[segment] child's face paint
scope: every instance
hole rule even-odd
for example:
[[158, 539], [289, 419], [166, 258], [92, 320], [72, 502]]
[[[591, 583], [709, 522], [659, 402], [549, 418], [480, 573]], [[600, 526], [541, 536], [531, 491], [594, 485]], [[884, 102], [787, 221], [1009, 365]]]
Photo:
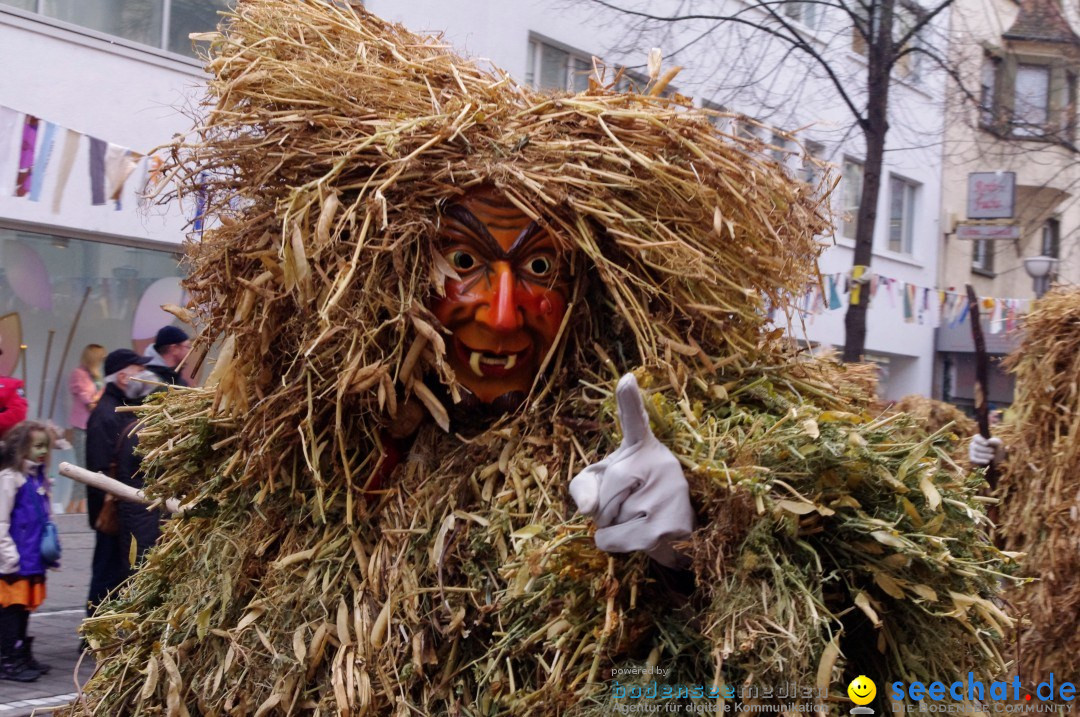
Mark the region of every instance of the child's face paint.
[[50, 444], [50, 438], [45, 432], [39, 431], [32, 434], [32, 438], [29, 456], [30, 460], [36, 463], [40, 463], [44, 462], [48, 455]]
[[447, 210], [438, 239], [438, 250], [459, 278], [446, 278], [445, 296], [435, 299], [431, 309], [452, 335], [447, 358], [459, 382], [485, 403], [509, 393], [529, 391], [545, 357], [555, 341], [567, 308], [569, 288], [565, 258], [548, 232], [495, 190], [488, 189], [475, 192]]

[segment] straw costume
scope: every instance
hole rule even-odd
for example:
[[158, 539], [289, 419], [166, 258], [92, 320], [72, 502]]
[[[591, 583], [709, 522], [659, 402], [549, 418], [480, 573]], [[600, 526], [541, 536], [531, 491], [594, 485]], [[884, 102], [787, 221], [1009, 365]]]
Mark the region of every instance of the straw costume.
[[[816, 236], [829, 228], [816, 191], [712, 126], [710, 118], [675, 101], [593, 88], [576, 97], [539, 94], [456, 56], [437, 38], [419, 37], [354, 7], [290, 0], [243, 0], [212, 42], [210, 107], [195, 137], [175, 147], [171, 172], [184, 196], [202, 195], [215, 225], [189, 247], [193, 317], [201, 342], [222, 341], [208, 389], [173, 390], [143, 410], [148, 493], [182, 496], [193, 508], [172, 522], [132, 583], [84, 628], [104, 660], [71, 714], [609, 714], [621, 688], [650, 683], [639, 668], [657, 666], [669, 685], [821, 685], [825, 708], [843, 712], [842, 687], [853, 674], [918, 678], [992, 673], [1001, 667], [996, 643], [1007, 621], [990, 600], [1003, 563], [982, 536], [977, 480], [952, 464], [946, 432], [928, 436], [903, 415], [878, 417], [842, 369], [797, 358], [766, 318], [815, 277]], [[540, 225], [552, 241], [566, 308], [517, 403], [496, 407], [464, 388], [474, 357], [451, 354], [459, 337], [438, 307], [473, 264], [446, 253], [440, 239], [459, 205], [490, 192]], [[642, 553], [602, 553], [568, 495], [569, 480], [620, 445], [612, 389], [626, 371], [638, 377], [654, 432], [685, 470], [698, 527], [681, 552], [693, 561], [691, 571], [665, 570]], [[508, 358], [484, 354], [484, 365], [511, 372]]]
[[1037, 580], [1012, 592], [1008, 598], [1025, 621], [1018, 628], [1018, 673], [1022, 676], [1073, 675], [1080, 669], [1080, 641], [1077, 618], [1080, 613], [1080, 523], [1080, 454], [1077, 379], [1080, 374], [1080, 289], [1064, 287], [1054, 289], [1036, 302], [1024, 320], [1023, 340], [1002, 364], [1015, 378], [1015, 398], [1010, 410], [1013, 418], [995, 430], [1007, 447], [998, 490], [1001, 503], [1000, 533], [1007, 550], [1023, 552], [1024, 575]]

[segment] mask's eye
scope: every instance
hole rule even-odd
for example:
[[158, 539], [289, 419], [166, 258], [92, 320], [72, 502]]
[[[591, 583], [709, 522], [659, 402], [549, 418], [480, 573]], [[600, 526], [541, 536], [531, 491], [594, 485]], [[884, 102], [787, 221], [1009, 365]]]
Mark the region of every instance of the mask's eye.
[[452, 267], [456, 270], [464, 272], [469, 272], [478, 267], [478, 261], [473, 255], [466, 251], [462, 250], [455, 250], [450, 253], [447, 258]]
[[551, 276], [554, 271], [555, 266], [552, 258], [545, 254], [539, 254], [533, 256], [526, 260], [524, 267], [528, 272], [534, 276], [542, 278]]

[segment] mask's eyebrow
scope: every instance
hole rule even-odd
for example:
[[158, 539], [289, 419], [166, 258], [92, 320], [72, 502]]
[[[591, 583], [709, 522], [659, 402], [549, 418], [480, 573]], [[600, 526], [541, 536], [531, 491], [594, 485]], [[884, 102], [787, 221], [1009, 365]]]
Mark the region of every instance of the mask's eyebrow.
[[509, 258], [513, 259], [529, 250], [532, 244], [538, 239], [543, 237], [544, 233], [544, 228], [535, 221], [531, 221], [530, 223], [515, 240], [508, 251]]
[[446, 209], [446, 215], [454, 219], [472, 232], [483, 249], [496, 259], [508, 260], [509, 256], [502, 248], [483, 223], [463, 205], [453, 205]]

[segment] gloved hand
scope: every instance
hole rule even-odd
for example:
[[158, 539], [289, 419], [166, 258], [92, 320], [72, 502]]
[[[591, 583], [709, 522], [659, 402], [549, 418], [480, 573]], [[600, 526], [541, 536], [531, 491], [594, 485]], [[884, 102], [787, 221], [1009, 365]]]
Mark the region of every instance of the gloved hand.
[[1004, 459], [1005, 451], [1004, 446], [1000, 438], [995, 438], [985, 439], [979, 433], [971, 438], [969, 446], [969, 459], [972, 464], [978, 466], [985, 466], [993, 462], [999, 462]]
[[689, 487], [677, 458], [652, 433], [640, 390], [634, 375], [628, 374], [621, 378], [616, 388], [617, 412], [623, 431], [623, 442], [613, 453], [582, 471], [572, 479], [569, 489], [579, 511], [594, 518], [598, 528], [595, 536], [596, 546], [605, 551], [622, 553], [641, 550], [667, 567], [683, 567], [687, 561], [671, 547], [671, 543], [688, 537], [694, 528], [694, 513], [690, 502]]

